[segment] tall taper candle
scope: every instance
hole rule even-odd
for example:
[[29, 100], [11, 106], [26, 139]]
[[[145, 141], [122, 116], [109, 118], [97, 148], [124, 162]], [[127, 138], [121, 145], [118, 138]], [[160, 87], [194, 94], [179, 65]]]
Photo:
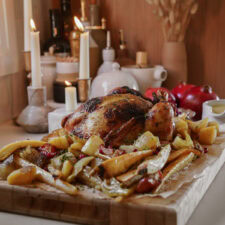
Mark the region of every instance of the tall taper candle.
[[30, 31], [31, 33], [30, 24], [30, 20], [32, 17], [32, 0], [25, 0], [23, 1], [24, 5], [24, 51], [30, 51]]
[[40, 45], [39, 32], [34, 30], [36, 30], [36, 28], [33, 20], [31, 18], [30, 22], [32, 30], [31, 34], [30, 32], [31, 38], [31, 65], [32, 83], [32, 87], [36, 88], [40, 88], [42, 85], [41, 78], [41, 74], [40, 57]]
[[83, 32], [85, 33], [81, 33], [80, 38], [80, 59], [79, 66], [80, 64], [79, 73], [79, 79], [89, 79], [90, 77], [90, 67], [89, 50], [89, 32]]

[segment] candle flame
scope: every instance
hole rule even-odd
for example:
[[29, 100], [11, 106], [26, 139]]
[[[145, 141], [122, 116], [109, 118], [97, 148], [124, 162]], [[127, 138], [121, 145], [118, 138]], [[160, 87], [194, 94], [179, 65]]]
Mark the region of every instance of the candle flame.
[[78, 17], [75, 16], [74, 19], [75, 24], [78, 29], [82, 32], [84, 32], [84, 27], [81, 22], [78, 18]]
[[72, 86], [72, 83], [66, 80], [65, 82], [66, 86]]
[[33, 19], [30, 19], [30, 24], [32, 31], [36, 31], [36, 27]]

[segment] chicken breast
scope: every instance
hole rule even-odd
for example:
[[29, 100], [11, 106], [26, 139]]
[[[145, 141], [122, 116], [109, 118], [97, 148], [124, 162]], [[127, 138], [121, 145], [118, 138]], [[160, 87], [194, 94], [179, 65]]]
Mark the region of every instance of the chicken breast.
[[62, 122], [62, 126], [65, 130], [74, 135], [80, 138], [87, 139], [93, 135], [99, 135], [104, 141], [107, 146], [111, 146], [115, 147], [120, 145], [122, 143], [132, 143], [144, 129], [145, 125], [145, 114], [150, 110], [152, 106], [151, 102], [137, 95], [127, 93], [129, 94], [114, 94], [107, 96], [95, 98], [91, 99], [79, 107], [74, 113], [69, 115]]

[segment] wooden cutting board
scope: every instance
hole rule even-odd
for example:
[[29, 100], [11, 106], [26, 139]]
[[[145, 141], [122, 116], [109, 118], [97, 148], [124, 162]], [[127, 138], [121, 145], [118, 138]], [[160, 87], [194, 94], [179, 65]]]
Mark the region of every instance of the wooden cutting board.
[[[75, 197], [70, 196], [47, 185], [42, 183], [36, 183], [30, 186], [14, 186], [8, 185], [6, 181], [0, 181], [0, 210], [53, 219], [74, 222], [82, 224], [99, 225], [183, 225], [185, 224], [204, 195], [218, 172], [224, 163], [225, 159], [225, 151], [222, 147], [220, 157], [215, 158], [216, 160], [206, 168], [205, 173], [199, 178], [190, 183], [185, 184], [173, 195], [165, 199], [158, 197], [150, 197], [144, 196], [139, 198], [131, 197], [122, 202], [118, 202], [104, 198], [98, 194], [91, 191], [82, 191]], [[217, 147], [216, 145], [212, 148], [216, 153]]]

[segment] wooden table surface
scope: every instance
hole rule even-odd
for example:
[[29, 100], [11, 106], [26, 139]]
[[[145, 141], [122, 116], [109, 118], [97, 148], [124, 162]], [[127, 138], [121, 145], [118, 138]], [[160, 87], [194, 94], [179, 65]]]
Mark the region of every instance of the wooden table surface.
[[[224, 225], [225, 223], [225, 178], [224, 173], [225, 175], [225, 166], [223, 166], [213, 183], [210, 187], [206, 194], [198, 206], [188, 222], [187, 225]], [[45, 219], [26, 216], [8, 213], [0, 212], [0, 217], [1, 225], [16, 225], [21, 224], [26, 225], [30, 224], [35, 225], [49, 225], [53, 224], [56, 225], [60, 224], [65, 225], [70, 223], [61, 222], [61, 221], [57, 222], [52, 220]], [[40, 139], [41, 135], [33, 135], [25, 133], [21, 128], [13, 126], [11, 121], [0, 126], [0, 147], [8, 143], [16, 140], [20, 140], [26, 138]]]

